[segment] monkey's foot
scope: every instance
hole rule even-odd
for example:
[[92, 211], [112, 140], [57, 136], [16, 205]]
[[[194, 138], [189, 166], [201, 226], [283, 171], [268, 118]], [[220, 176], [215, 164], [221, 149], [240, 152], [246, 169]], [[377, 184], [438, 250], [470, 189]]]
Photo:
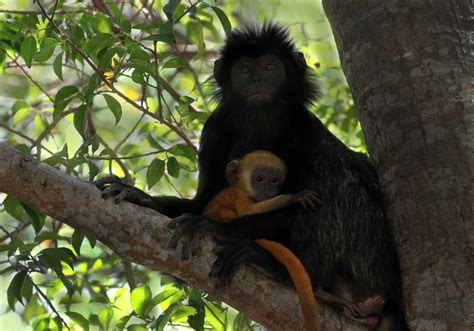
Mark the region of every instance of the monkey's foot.
[[218, 245], [216, 248], [216, 252], [217, 258], [213, 264], [209, 276], [217, 278], [216, 287], [218, 288], [226, 286], [230, 283], [233, 275], [240, 265], [245, 264], [251, 264], [256, 266], [260, 269], [274, 278], [278, 276], [286, 275], [286, 270], [282, 268], [279, 262], [253, 240], [247, 239], [226, 239], [224, 240], [218, 240]]
[[375, 328], [378, 324], [380, 316], [385, 306], [385, 301], [382, 296], [376, 295], [369, 297], [364, 301], [355, 303], [343, 298], [338, 297], [325, 291], [319, 289], [315, 292], [315, 296], [318, 302], [334, 308], [351, 319], [356, 321], [371, 330]]
[[217, 239], [224, 238], [224, 233], [219, 223], [198, 215], [184, 214], [174, 219], [168, 224], [168, 228], [176, 230], [170, 240], [169, 245], [170, 249], [176, 249], [179, 241], [182, 243], [182, 249], [181, 258], [183, 261], [195, 256], [199, 253], [199, 249], [201, 241], [207, 234]]
[[113, 198], [115, 203], [118, 203], [122, 201], [127, 201], [138, 205], [156, 210], [156, 207], [152, 197], [139, 189], [127, 184], [123, 183], [119, 177], [115, 176], [108, 176], [94, 181], [94, 185], [102, 192], [101, 196], [105, 199]]

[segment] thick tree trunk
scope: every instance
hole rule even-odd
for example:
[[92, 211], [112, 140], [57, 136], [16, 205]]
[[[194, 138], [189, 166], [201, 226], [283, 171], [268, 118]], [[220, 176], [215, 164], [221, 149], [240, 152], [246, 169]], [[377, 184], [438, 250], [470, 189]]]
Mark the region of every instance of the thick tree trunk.
[[474, 217], [473, 213], [474, 193], [474, 133], [473, 78], [474, 64], [472, 34], [474, 21], [474, 9], [468, 0], [444, 1], [426, 1], [374, 0], [362, 1], [324, 0], [325, 10], [333, 28], [342, 63], [354, 97], [371, 156], [376, 162], [386, 197], [387, 213], [392, 221], [401, 259], [406, 314], [412, 330], [474, 330]]
[[[212, 262], [215, 258], [212, 250], [214, 246], [211, 241], [204, 242], [200, 256], [181, 263], [179, 251], [170, 250], [167, 246], [172, 232], [167, 229], [168, 219], [155, 211], [125, 202], [120, 203], [120, 208], [111, 200], [102, 200], [99, 190], [91, 184], [65, 174], [29, 156], [24, 155], [5, 144], [0, 144], [0, 191], [9, 194], [54, 218], [63, 222], [74, 228], [93, 235], [121, 256], [129, 260], [173, 275], [231, 305], [251, 318], [272, 330], [285, 331], [303, 330], [302, 314], [295, 291], [276, 282], [253, 268], [245, 267], [238, 270], [230, 286], [217, 290], [214, 285], [214, 280], [208, 276]], [[365, 329], [328, 308], [323, 307], [319, 312], [320, 331], [342, 330], [349, 331], [361, 331]]]

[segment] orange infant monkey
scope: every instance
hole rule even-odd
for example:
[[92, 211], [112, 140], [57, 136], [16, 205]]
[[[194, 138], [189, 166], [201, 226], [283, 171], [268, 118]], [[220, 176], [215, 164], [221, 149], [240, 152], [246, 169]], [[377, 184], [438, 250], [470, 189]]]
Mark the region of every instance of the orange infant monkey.
[[[219, 193], [209, 202], [203, 211], [203, 215], [220, 222], [229, 222], [236, 218], [247, 215], [267, 212], [279, 209], [295, 203], [301, 204], [305, 208], [316, 208], [321, 202], [316, 191], [303, 191], [296, 194], [279, 194], [286, 175], [286, 165], [282, 160], [272, 153], [264, 150], [258, 150], [247, 154], [241, 160], [234, 160], [228, 163], [226, 171], [226, 176], [230, 186]], [[305, 321], [305, 327], [307, 331], [316, 331], [316, 313], [317, 305], [309, 276], [298, 258], [287, 248], [279, 243], [264, 239], [255, 241], [285, 266], [295, 286], [302, 308]]]

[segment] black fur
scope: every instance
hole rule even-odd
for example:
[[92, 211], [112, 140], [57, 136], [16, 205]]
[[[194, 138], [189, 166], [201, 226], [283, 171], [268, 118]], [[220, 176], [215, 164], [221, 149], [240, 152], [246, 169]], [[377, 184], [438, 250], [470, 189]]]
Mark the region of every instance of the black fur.
[[319, 93], [314, 74], [297, 64], [294, 56], [297, 50], [287, 30], [280, 25], [271, 21], [267, 21], [263, 25], [247, 26], [240, 30], [233, 30], [227, 39], [225, 44], [221, 50], [219, 60], [222, 61], [222, 66], [228, 70], [222, 70], [218, 77], [214, 77], [216, 82], [215, 98], [219, 102], [232, 96], [232, 91], [226, 89], [226, 85], [230, 79], [230, 69], [235, 60], [243, 56], [255, 57], [262, 54], [271, 53], [276, 55], [285, 63], [288, 76], [288, 81], [293, 83], [287, 85], [282, 95], [288, 101], [290, 100], [300, 105], [306, 105], [315, 101]]
[[[227, 186], [225, 172], [227, 163], [257, 149], [269, 150], [284, 160], [288, 168], [288, 175], [281, 193], [295, 193], [304, 190], [313, 190], [319, 193], [323, 203], [318, 210], [307, 210], [294, 206], [263, 214], [247, 216], [225, 224], [212, 224], [214, 230], [232, 239], [239, 238], [246, 240], [264, 238], [281, 242], [289, 247], [301, 260], [308, 272], [314, 285], [327, 290], [333, 290], [341, 280], [353, 288], [354, 300], [361, 300], [373, 294], [381, 295], [397, 307], [401, 307], [401, 289], [399, 269], [389, 224], [383, 210], [382, 199], [375, 170], [366, 157], [349, 149], [334, 136], [306, 107], [316, 99], [317, 89], [312, 73], [295, 60], [296, 49], [286, 29], [277, 24], [268, 22], [260, 27], [249, 27], [231, 32], [220, 54], [220, 64], [224, 69], [218, 73], [217, 82], [218, 107], [204, 125], [199, 153], [200, 174], [198, 192], [193, 200], [164, 197], [156, 197], [156, 209], [172, 217], [188, 212], [198, 215], [210, 199]], [[231, 64], [241, 56], [256, 56], [266, 53], [274, 53], [284, 62], [288, 81], [275, 101], [270, 105], [250, 109], [243, 101], [234, 97], [229, 84]], [[243, 261], [234, 248], [223, 247], [219, 254], [218, 267], [213, 269], [213, 274], [228, 277], [233, 267], [224, 261]], [[191, 231], [179, 231], [188, 234], [184, 240], [191, 240], [198, 235], [195, 222]], [[201, 227], [209, 231], [209, 225]], [[210, 224], [205, 219], [201, 224]]]

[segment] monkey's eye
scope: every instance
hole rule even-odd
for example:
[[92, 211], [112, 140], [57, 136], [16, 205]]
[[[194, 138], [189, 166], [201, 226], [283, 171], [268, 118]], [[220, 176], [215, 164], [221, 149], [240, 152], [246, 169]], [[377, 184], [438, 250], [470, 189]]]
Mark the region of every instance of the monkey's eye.
[[272, 71], [274, 69], [274, 65], [272, 63], [268, 63], [267, 65], [266, 63], [265, 70], [268, 71]]
[[240, 72], [244, 74], [245, 74], [249, 73], [250, 69], [249, 66], [245, 65], [243, 65], [242, 67], [241, 65]]
[[258, 182], [262, 182], [263, 181], [263, 177], [262, 176], [259, 176], [255, 177], [255, 180]]
[[269, 181], [273, 184], [276, 184], [278, 182], [278, 178], [273, 178]]

